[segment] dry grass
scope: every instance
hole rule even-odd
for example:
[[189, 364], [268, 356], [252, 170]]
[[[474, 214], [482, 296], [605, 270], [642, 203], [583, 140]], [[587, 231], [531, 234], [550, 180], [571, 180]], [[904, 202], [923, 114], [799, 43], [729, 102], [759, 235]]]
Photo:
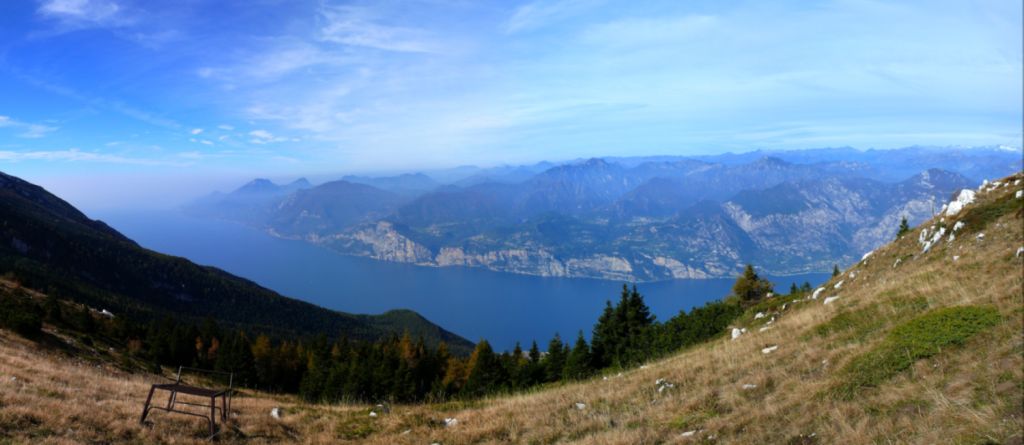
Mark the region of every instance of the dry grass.
[[[251, 394], [238, 398], [231, 428], [220, 441], [234, 443], [351, 443], [384, 444], [570, 443], [591, 444], [698, 443], [928, 443], [1021, 443], [1024, 426], [1024, 310], [1022, 263], [1014, 251], [1024, 244], [1024, 221], [1011, 213], [989, 222], [980, 241], [974, 232], [921, 254], [916, 231], [881, 249], [828, 284], [824, 296], [841, 296], [827, 307], [820, 299], [788, 305], [766, 332], [750, 325], [749, 333], [736, 340], [717, 340], [621, 375], [465, 404], [398, 406], [389, 414], [371, 418], [367, 406], [322, 406], [301, 404], [293, 398]], [[29, 443], [202, 443], [202, 421], [156, 412], [152, 427], [138, 426], [137, 417], [151, 376], [130, 375], [37, 350], [33, 344], [6, 334], [0, 337], [0, 442]], [[833, 389], [844, 381], [843, 367], [854, 358], [876, 347], [893, 327], [927, 310], [960, 305], [994, 306], [1000, 312], [1000, 323], [970, 338], [966, 343], [917, 362], [910, 369], [849, 399], [835, 396]], [[979, 195], [979, 207], [1022, 188], [1016, 185]], [[286, 408], [284, 420], [270, 419], [269, 410], [276, 405]], [[662, 377], [676, 386], [659, 394], [654, 383]], [[459, 424], [446, 428], [440, 420], [446, 417], [457, 417]], [[779, 345], [773, 353], [762, 354], [762, 347]], [[840, 278], [845, 282], [838, 291], [831, 288]]]

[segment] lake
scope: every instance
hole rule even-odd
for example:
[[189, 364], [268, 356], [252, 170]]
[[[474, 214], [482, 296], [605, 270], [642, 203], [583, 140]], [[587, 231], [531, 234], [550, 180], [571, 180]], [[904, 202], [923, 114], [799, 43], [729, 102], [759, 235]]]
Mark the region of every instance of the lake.
[[[129, 213], [108, 212], [97, 216], [146, 248], [186, 258], [200, 264], [215, 266], [288, 296], [340, 311], [373, 314], [399, 308], [413, 309], [439, 325], [472, 341], [486, 338], [496, 349], [511, 349], [518, 340], [527, 348], [533, 339], [543, 348], [555, 332], [571, 342], [581, 330], [588, 336], [607, 299], [617, 301], [622, 282], [591, 279], [534, 277], [458, 267], [440, 268], [424, 267], [346, 256], [303, 242], [276, 238], [258, 230], [236, 223], [192, 218], [173, 211]], [[674, 280], [639, 284], [638, 289], [659, 320], [666, 320], [679, 312], [725, 296], [733, 283], [732, 279]], [[771, 278], [779, 290], [788, 290], [790, 282], [818, 284], [825, 281], [829, 275], [821, 273]]]

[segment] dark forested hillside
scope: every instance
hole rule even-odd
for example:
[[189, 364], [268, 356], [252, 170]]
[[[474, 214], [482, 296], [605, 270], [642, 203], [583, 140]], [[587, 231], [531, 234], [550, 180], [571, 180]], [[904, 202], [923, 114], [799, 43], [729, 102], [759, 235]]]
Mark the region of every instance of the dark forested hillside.
[[407, 332], [414, 336], [422, 336], [429, 345], [447, 341], [452, 352], [465, 353], [472, 345], [461, 337], [444, 330], [411, 311], [393, 311], [380, 315], [354, 315], [334, 311], [282, 296], [258, 285], [215, 268], [197, 265], [185, 259], [161, 254], [142, 248], [100, 221], [93, 221], [64, 201], [41, 188], [17, 178], [0, 173], [0, 273], [24, 286], [140, 321], [169, 317], [184, 322], [198, 322], [211, 317], [226, 326], [283, 337], [324, 334], [332, 338], [343, 336], [354, 339], [374, 340]]

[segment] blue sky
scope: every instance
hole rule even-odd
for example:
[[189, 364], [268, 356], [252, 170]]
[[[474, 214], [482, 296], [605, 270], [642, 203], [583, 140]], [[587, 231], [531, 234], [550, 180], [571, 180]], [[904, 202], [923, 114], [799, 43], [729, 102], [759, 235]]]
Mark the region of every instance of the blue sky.
[[895, 2], [855, 0], [774, 2], [549, 0], [523, 1], [424, 0], [351, 2], [250, 0], [246, 1], [12, 0], [0, 3], [0, 170], [36, 181], [85, 207], [179, 199], [255, 176], [285, 177], [307, 174], [411, 170], [470, 164], [486, 165], [609, 155], [688, 154], [835, 146], [890, 148], [911, 145], [1021, 145], [1022, 99], [1021, 4], [1020, 0]]

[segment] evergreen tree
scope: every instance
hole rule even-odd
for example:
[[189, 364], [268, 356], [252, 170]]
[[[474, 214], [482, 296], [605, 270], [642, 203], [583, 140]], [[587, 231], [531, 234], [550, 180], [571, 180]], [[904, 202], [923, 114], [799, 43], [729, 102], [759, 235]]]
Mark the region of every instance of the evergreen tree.
[[577, 380], [585, 378], [592, 374], [593, 370], [591, 360], [591, 352], [582, 332], [580, 330], [576, 343], [567, 357], [564, 372], [564, 378], [568, 380]]
[[486, 340], [480, 340], [469, 360], [469, 372], [462, 394], [470, 396], [482, 396], [499, 390], [507, 380], [498, 358]]
[[840, 271], [838, 267], [838, 265], [834, 265], [834, 268], [832, 274], [833, 277], [839, 276], [841, 272]]
[[547, 382], [554, 382], [560, 380], [563, 374], [565, 366], [566, 355], [563, 343], [560, 338], [557, 332], [549, 343], [547, 353], [542, 362], [544, 366], [545, 375], [543, 379]]
[[772, 284], [768, 281], [759, 277], [755, 271], [752, 265], [748, 264], [745, 269], [742, 275], [738, 277], [733, 286], [732, 292], [743, 304], [750, 305], [762, 299], [767, 293], [772, 292]]
[[812, 287], [810, 283], [806, 281], [801, 285], [800, 291], [803, 293], [809, 293], [812, 291]]
[[902, 236], [910, 231], [910, 226], [909, 228], [908, 222], [905, 216], [900, 219], [901, 220], [896, 237], [897, 240]]
[[789, 293], [790, 295], [794, 295], [798, 293], [799, 293], [799, 289], [794, 281], [791, 285]]

